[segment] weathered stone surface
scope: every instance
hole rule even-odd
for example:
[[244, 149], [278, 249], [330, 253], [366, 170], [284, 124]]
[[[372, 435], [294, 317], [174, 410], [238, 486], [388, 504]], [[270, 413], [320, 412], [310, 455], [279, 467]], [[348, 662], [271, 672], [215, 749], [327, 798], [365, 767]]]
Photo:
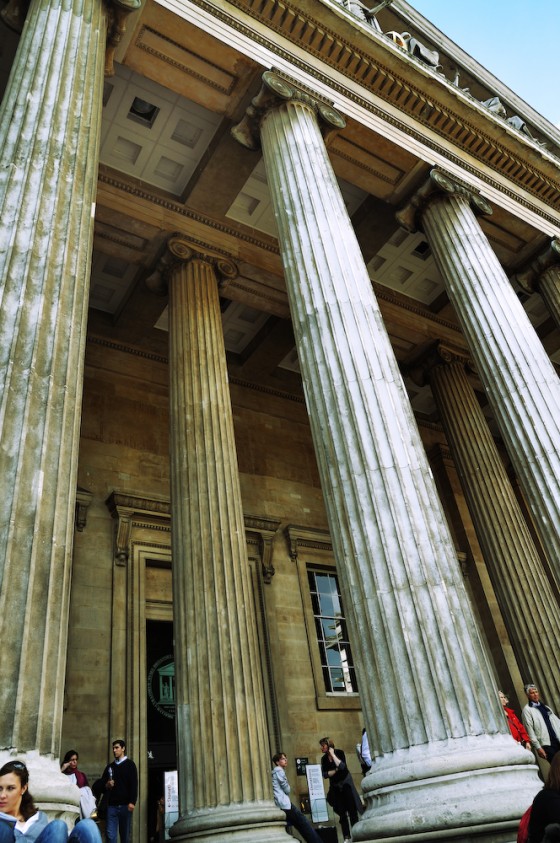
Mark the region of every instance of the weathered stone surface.
[[[412, 840], [420, 833], [437, 835], [440, 840], [467, 839], [474, 826], [479, 840], [512, 839], [520, 815], [539, 786], [529, 756], [512, 742], [496, 696], [492, 677], [467, 600], [450, 537], [405, 392], [363, 261], [326, 153], [313, 105], [296, 99], [276, 104], [262, 118], [260, 134], [269, 185], [274, 203], [299, 356], [330, 527], [358, 667], [366, 726], [380, 755], [363, 784], [368, 809], [353, 831], [354, 840]], [[469, 808], [474, 788], [485, 796], [476, 800], [476, 814]]]
[[34, 4], [28, 15], [0, 115], [0, 380], [2, 396], [0, 408], [0, 471], [3, 489], [0, 506], [0, 627], [3, 640], [11, 642], [0, 653], [0, 747], [0, 763], [9, 754], [27, 757], [31, 770], [31, 789], [37, 801], [55, 813], [76, 812], [77, 792], [59, 772], [58, 761], [64, 689], [71, 562], [83, 370], [99, 131], [101, 115], [105, 21], [101, 1]]

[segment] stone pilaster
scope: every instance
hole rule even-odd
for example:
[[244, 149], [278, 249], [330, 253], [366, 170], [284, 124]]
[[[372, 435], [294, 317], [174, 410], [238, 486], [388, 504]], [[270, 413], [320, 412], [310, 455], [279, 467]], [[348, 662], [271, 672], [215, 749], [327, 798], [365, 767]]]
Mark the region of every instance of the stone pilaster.
[[182, 237], [171, 237], [168, 248], [176, 260], [167, 270], [169, 297], [171, 468], [174, 622], [180, 806], [180, 818], [172, 832], [173, 837], [205, 843], [284, 841], [284, 817], [272, 803], [262, 678], [259, 663], [253, 596], [250, 587], [245, 534], [217, 279], [237, 274], [234, 264], [220, 257], [194, 252]]
[[76, 816], [78, 792], [59, 771], [58, 762], [65, 676], [68, 615], [85, 340], [102, 100], [105, 35], [105, 19], [101, 0], [69, 0], [64, 4], [48, 1], [31, 4], [0, 113], [0, 437], [0, 475], [3, 481], [0, 502], [0, 634], [4, 644], [0, 652], [0, 764], [7, 756], [27, 759], [31, 773], [31, 788], [36, 801], [58, 815]]
[[560, 240], [554, 238], [542, 252], [536, 256], [524, 270], [516, 275], [515, 279], [525, 291], [529, 293], [536, 292], [540, 293], [557, 327], [560, 328]]
[[491, 208], [485, 199], [465, 185], [435, 169], [428, 180], [397, 218], [409, 231], [421, 226], [431, 248], [459, 320], [479, 376], [483, 384], [512, 463], [520, 480], [544, 546], [560, 581], [560, 381], [536, 333], [476, 218], [472, 206], [478, 213], [491, 214]]
[[422, 360], [459, 476], [497, 598], [522, 674], [526, 681], [535, 681], [551, 707], [560, 707], [560, 678], [555, 668], [557, 643], [560, 638], [560, 616], [557, 602], [485, 418], [465, 368], [469, 361], [458, 351], [440, 343]]
[[[528, 753], [518, 748], [507, 731], [491, 673], [466, 596], [456, 555], [398, 368], [374, 293], [321, 136], [319, 120], [329, 128], [345, 126], [342, 116], [275, 75], [266, 72], [262, 91], [253, 101], [247, 119], [234, 133], [250, 146], [259, 130], [269, 187], [274, 205], [297, 346], [331, 533], [358, 670], [359, 687], [369, 738], [380, 754], [362, 785], [368, 808], [352, 833], [354, 841], [435, 839], [449, 841], [477, 836], [478, 841], [512, 841], [520, 814], [538, 787]], [[476, 793], [476, 818], [468, 794], [472, 787]]]

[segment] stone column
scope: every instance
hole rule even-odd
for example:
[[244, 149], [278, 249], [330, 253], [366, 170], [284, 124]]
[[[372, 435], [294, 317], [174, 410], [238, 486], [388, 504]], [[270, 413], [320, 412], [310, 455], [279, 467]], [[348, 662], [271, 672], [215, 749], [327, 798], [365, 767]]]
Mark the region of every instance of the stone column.
[[285, 816], [272, 803], [263, 688], [257, 644], [254, 601], [250, 586], [245, 533], [218, 289], [218, 276], [235, 277], [235, 265], [218, 256], [194, 252], [178, 235], [169, 240], [170, 253], [178, 260], [168, 271], [169, 298], [171, 473], [174, 623], [176, 675], [180, 818], [172, 832], [174, 837], [200, 842], [244, 843], [285, 840]]
[[31, 770], [31, 788], [36, 801], [58, 815], [76, 813], [77, 791], [60, 772], [58, 763], [65, 676], [67, 631], [83, 373], [103, 82], [104, 51], [106, 24], [101, 0], [48, 0], [31, 4], [0, 113], [0, 464], [2, 492], [0, 499], [0, 690], [0, 763], [14, 756], [26, 760]]
[[536, 256], [524, 270], [516, 275], [515, 279], [525, 291], [530, 294], [536, 292], [540, 293], [557, 327], [560, 328], [560, 240], [553, 238], [545, 250]]
[[470, 204], [480, 213], [488, 214], [492, 211], [485, 199], [465, 185], [434, 169], [429, 179], [397, 218], [410, 231], [422, 226], [460, 322], [479, 376], [483, 384], [512, 463], [523, 487], [544, 546], [560, 581], [560, 381], [536, 333], [476, 218]]
[[524, 680], [536, 682], [546, 700], [556, 711], [560, 706], [560, 679], [557, 668], [557, 648], [560, 637], [560, 616], [558, 604], [547, 577], [495, 443], [465, 368], [469, 361], [462, 353], [440, 342], [420, 363], [429, 380], [449, 446], [462, 483], [464, 492], [495, 592]]
[[[351, 833], [356, 841], [453, 840], [512, 841], [520, 814], [538, 788], [531, 756], [512, 741], [499, 704], [491, 672], [466, 595], [455, 552], [405, 390], [375, 296], [321, 136], [319, 120], [329, 129], [344, 127], [344, 119], [327, 104], [318, 102], [272, 73], [264, 73], [264, 87], [233, 134], [246, 145], [255, 146], [260, 136], [268, 181], [275, 210], [301, 370], [346, 613], [357, 664], [360, 695], [371, 742], [381, 753], [362, 785], [368, 809]], [[476, 793], [476, 811], [469, 793]]]

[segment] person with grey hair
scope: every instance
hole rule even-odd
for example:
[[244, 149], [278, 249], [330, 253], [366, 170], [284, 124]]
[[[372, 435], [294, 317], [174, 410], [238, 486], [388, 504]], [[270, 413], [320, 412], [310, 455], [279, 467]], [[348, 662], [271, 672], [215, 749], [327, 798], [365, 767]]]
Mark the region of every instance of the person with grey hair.
[[522, 712], [522, 720], [530, 740], [531, 746], [535, 753], [541, 758], [545, 759], [550, 763], [560, 748], [560, 720], [550, 707], [541, 702], [538, 688], [531, 683], [524, 686], [528, 701]]

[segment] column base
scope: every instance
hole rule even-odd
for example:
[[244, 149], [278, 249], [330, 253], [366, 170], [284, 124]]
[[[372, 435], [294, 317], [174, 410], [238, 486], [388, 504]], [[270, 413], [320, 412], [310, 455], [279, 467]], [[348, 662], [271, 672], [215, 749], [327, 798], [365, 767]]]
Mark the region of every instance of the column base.
[[66, 775], [60, 772], [60, 766], [58, 761], [34, 751], [30, 752], [2, 751], [0, 755], [0, 767], [9, 761], [20, 760], [27, 766], [29, 773], [29, 790], [37, 807], [48, 815], [50, 819], [63, 819], [71, 830], [80, 815], [80, 793], [78, 787], [71, 782]]
[[271, 801], [259, 803], [238, 803], [200, 810], [181, 817], [170, 830], [173, 841], [186, 841], [200, 843], [261, 843], [286, 843], [286, 820], [284, 812], [278, 810]]
[[463, 738], [435, 745], [398, 751], [377, 761], [361, 785], [366, 799], [366, 811], [352, 830], [352, 841], [381, 841], [388, 843], [420, 843], [427, 840], [445, 843], [515, 843], [520, 818], [542, 786], [533, 755], [516, 744], [510, 736], [498, 735]]

